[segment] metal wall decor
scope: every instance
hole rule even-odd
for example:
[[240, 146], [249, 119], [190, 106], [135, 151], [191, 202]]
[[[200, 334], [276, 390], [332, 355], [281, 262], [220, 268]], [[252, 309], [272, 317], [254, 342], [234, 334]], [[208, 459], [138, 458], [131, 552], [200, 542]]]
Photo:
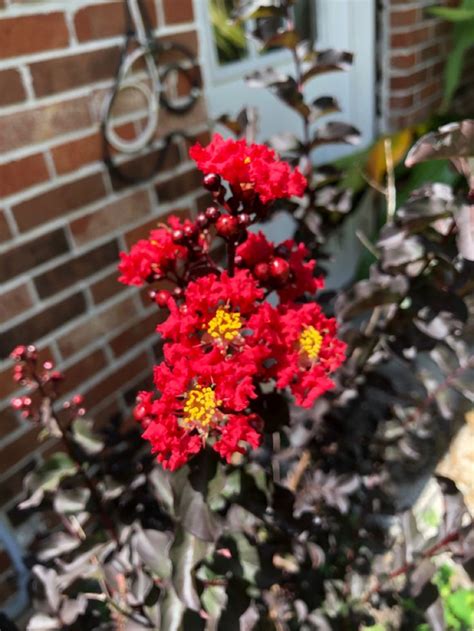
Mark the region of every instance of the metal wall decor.
[[[120, 154], [138, 154], [153, 143], [159, 129], [159, 115], [161, 107], [175, 114], [184, 114], [193, 107], [201, 93], [202, 86], [199, 72], [196, 72], [196, 60], [192, 52], [187, 47], [175, 42], [161, 42], [154, 37], [152, 23], [142, 0], [124, 0], [124, 8], [126, 19], [126, 33], [114, 86], [109, 97], [105, 101], [101, 127], [103, 136], [104, 160], [110, 171], [120, 179], [130, 183], [147, 179], [158, 171], [166, 158], [167, 150], [175, 136], [187, 136], [184, 132], [176, 130], [163, 137], [165, 147], [157, 152], [157, 157], [146, 175], [129, 175], [120, 167]], [[113, 110], [120, 94], [126, 91], [137, 91], [146, 103], [146, 122], [142, 130], [132, 139], [123, 138], [117, 133], [113, 119]], [[112, 149], [119, 155], [112, 155]]]

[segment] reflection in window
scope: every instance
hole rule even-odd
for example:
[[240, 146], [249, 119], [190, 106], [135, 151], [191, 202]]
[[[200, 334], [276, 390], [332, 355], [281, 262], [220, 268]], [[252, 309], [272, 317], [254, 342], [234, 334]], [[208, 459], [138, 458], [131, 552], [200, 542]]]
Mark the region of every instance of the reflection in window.
[[247, 41], [245, 29], [242, 24], [235, 24], [230, 21], [230, 17], [236, 3], [232, 0], [209, 0], [209, 10], [213, 32], [218, 58], [220, 64], [227, 64], [241, 60], [248, 55]]
[[[208, 0], [209, 15], [212, 26], [213, 36], [219, 64], [224, 65], [240, 61], [244, 59], [255, 59], [262, 55], [279, 50], [278, 46], [260, 50], [256, 41], [267, 41], [284, 26], [283, 18], [276, 16], [247, 20], [242, 23], [234, 23], [231, 18], [234, 11], [241, 4], [242, 0]], [[315, 36], [314, 29], [316, 0], [297, 0], [292, 9], [292, 15], [296, 31], [303, 40], [314, 42]]]

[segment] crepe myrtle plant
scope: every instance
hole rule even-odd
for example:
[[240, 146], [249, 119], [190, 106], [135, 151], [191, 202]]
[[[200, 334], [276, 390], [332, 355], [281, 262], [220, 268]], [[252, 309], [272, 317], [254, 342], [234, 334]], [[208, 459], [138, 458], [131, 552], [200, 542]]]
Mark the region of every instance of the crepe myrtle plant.
[[[472, 593], [468, 583], [474, 556], [472, 520], [456, 485], [446, 478], [432, 479], [433, 468], [472, 400], [473, 365], [466, 325], [472, 285], [472, 211], [472, 191], [462, 189], [457, 196], [445, 186], [427, 186], [396, 212], [382, 232], [370, 277], [335, 295], [323, 292], [324, 283], [305, 245], [291, 240], [275, 245], [253, 225], [273, 213], [282, 200], [299, 198], [307, 188], [306, 178], [266, 146], [214, 137], [208, 146], [195, 145], [190, 149], [213, 203], [193, 219], [170, 218], [120, 256], [119, 282], [148, 289], [151, 302], [155, 303], [164, 350], [153, 372], [154, 390], [139, 392], [133, 414], [137, 431], [114, 424], [97, 429], [87, 416], [81, 396], [62, 402], [62, 376], [49, 361], [40, 362], [35, 347], [19, 347], [13, 352], [15, 380], [26, 389], [12, 404], [26, 419], [42, 428], [41, 435], [56, 438], [63, 446], [26, 477], [24, 510], [56, 515], [57, 529], [40, 536], [30, 552], [34, 611], [27, 629], [153, 629], [168, 631], [396, 629], [443, 628], [445, 618], [469, 629]], [[467, 173], [471, 151], [467, 146], [471, 121], [419, 143], [410, 155], [409, 162], [442, 149]], [[430, 478], [429, 518], [415, 500]], [[224, 263], [218, 255], [213, 243], [225, 244]]]

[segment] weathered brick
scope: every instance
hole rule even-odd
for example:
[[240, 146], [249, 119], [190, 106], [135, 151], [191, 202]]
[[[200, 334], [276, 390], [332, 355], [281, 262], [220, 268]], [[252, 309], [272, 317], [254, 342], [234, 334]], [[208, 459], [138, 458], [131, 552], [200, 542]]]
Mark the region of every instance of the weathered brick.
[[53, 158], [56, 170], [60, 175], [78, 169], [87, 164], [101, 160], [103, 156], [102, 137], [99, 131], [79, 139], [70, 141], [67, 143], [59, 145], [51, 149], [51, 153]]
[[58, 135], [80, 130], [91, 125], [91, 118], [88, 98], [77, 98], [40, 107], [10, 114], [0, 117], [0, 128], [2, 132], [0, 136], [0, 153], [10, 151], [22, 147], [49, 140]]
[[53, 12], [51, 13], [40, 13], [33, 15], [10, 17], [3, 17], [0, 21], [0, 58], [6, 58], [65, 47], [69, 44], [69, 35], [63, 12]]
[[118, 248], [116, 240], [112, 240], [96, 248], [89, 250], [83, 254], [74, 258], [39, 275], [34, 280], [38, 293], [41, 298], [47, 298], [97, 272], [102, 268], [106, 267], [118, 259]]
[[403, 90], [411, 88], [418, 86], [423, 83], [426, 79], [428, 75], [428, 71], [424, 69], [408, 75], [391, 77], [390, 82], [390, 86], [392, 90]]
[[163, 0], [163, 6], [165, 18], [165, 22], [168, 24], [174, 24], [186, 22], [192, 22], [194, 19], [192, 0]]
[[[0, 437], [2, 440], [7, 437], [13, 432], [17, 430], [20, 426], [18, 421], [17, 414], [13, 410], [9, 404], [0, 410], [0, 417], [1, 421], [0, 426]], [[8, 378], [11, 379], [11, 374]]]
[[405, 54], [399, 54], [392, 56], [390, 62], [392, 68], [401, 69], [407, 69], [411, 68], [416, 65], [417, 61], [417, 53], [412, 52]]
[[[62, 174], [77, 170], [85, 165], [95, 162], [102, 162], [104, 155], [103, 138], [101, 132], [98, 130], [79, 139], [69, 141], [65, 143], [52, 148], [51, 151], [58, 174]], [[116, 129], [120, 136], [126, 138], [133, 138], [135, 134], [133, 123], [126, 123], [117, 126]]]
[[2, 243], [8, 241], [11, 237], [12, 236], [10, 228], [5, 217], [4, 211], [0, 208], [0, 243]]
[[202, 175], [196, 168], [191, 168], [191, 169], [183, 173], [178, 174], [165, 181], [160, 183], [156, 186], [156, 190], [160, 203], [171, 201], [198, 189], [202, 186]]
[[390, 23], [392, 27], [412, 26], [418, 23], [422, 16], [421, 8], [412, 8], [405, 10], [396, 10], [391, 12], [390, 19]]
[[407, 109], [413, 106], [414, 102], [414, 94], [402, 96], [394, 96], [390, 97], [390, 110], [400, 110]]
[[430, 41], [431, 33], [431, 27], [423, 26], [418, 28], [409, 29], [403, 32], [397, 33], [392, 33], [390, 43], [391, 48], [404, 48], [416, 45], [421, 43]]
[[81, 350], [94, 341], [110, 333], [115, 329], [124, 325], [136, 316], [136, 309], [134, 301], [130, 298], [127, 298], [122, 301], [90, 317], [85, 321], [77, 325], [70, 331], [59, 339], [58, 344], [61, 354], [65, 358], [69, 357]]
[[167, 219], [170, 215], [174, 215], [183, 220], [191, 216], [190, 210], [187, 208], [178, 208], [172, 210], [163, 216], [157, 216], [134, 228], [125, 234], [125, 240], [127, 247], [131, 247], [134, 243], [140, 239], [147, 238], [150, 230], [156, 228], [159, 223], [166, 223]]
[[115, 371], [84, 394], [85, 400], [85, 404], [89, 409], [96, 405], [115, 392], [119, 391], [126, 383], [131, 381], [143, 372], [149, 367], [148, 359], [146, 353], [141, 353], [139, 356], [129, 361], [123, 366]]
[[26, 284], [22, 284], [2, 293], [0, 301], [0, 322], [5, 322], [27, 310], [33, 306], [33, 303], [30, 292]]
[[37, 446], [37, 440], [39, 432], [39, 428], [36, 427], [29, 429], [23, 434], [3, 447], [0, 451], [0, 473], [6, 472], [33, 451]]
[[[124, 34], [125, 28], [125, 21], [124, 6], [122, 2], [115, 1], [103, 4], [84, 7], [79, 9], [76, 13], [74, 19], [75, 30], [79, 41], [86, 41], [111, 37]], [[156, 28], [157, 24], [156, 8], [154, 0], [145, 0], [145, 6], [153, 27]]]
[[9, 329], [4, 333], [0, 335], [0, 355], [5, 356], [9, 354], [13, 348], [19, 344], [27, 344], [36, 342], [39, 339], [63, 325], [65, 323], [74, 319], [86, 311], [86, 303], [83, 294], [79, 292], [51, 305], [40, 312]]
[[64, 380], [61, 385], [61, 394], [69, 393], [80, 388], [81, 384], [102, 370], [107, 366], [107, 360], [103, 351], [104, 350], [98, 349], [63, 371], [64, 376]]
[[49, 175], [43, 154], [35, 154], [28, 157], [0, 164], [0, 197], [5, 197], [44, 181], [49, 180]]
[[118, 282], [118, 272], [115, 265], [113, 271], [100, 280], [92, 284], [90, 288], [93, 298], [95, 304], [99, 304], [111, 298], [127, 288], [126, 286]]
[[[192, 30], [178, 33], [175, 33], [161, 37], [160, 41], [164, 43], [168, 42], [177, 43], [186, 47], [194, 56], [198, 57], [199, 48], [198, 37], [196, 31]], [[166, 56], [162, 58], [166, 61]]]
[[[119, 172], [127, 178], [146, 178], [155, 176], [159, 173], [177, 166], [180, 161], [179, 148], [174, 142], [165, 148], [159, 149], [153, 151], [134, 158], [124, 163], [120, 164]], [[125, 181], [116, 175], [112, 174], [112, 184], [115, 190], [121, 190], [129, 186], [129, 182]]]
[[71, 224], [71, 229], [75, 242], [80, 245], [107, 234], [138, 220], [150, 213], [150, 201], [146, 191], [136, 191], [131, 194], [119, 200], [112, 201], [97, 211], [78, 219]]
[[7, 69], [0, 72], [0, 106], [5, 106], [17, 103], [23, 101], [26, 97], [26, 93], [23, 84], [21, 76], [18, 70], [14, 69]]
[[[162, 312], [157, 310], [157, 312], [149, 315], [143, 319], [133, 324], [124, 331], [111, 339], [109, 344], [113, 351], [115, 356], [119, 357], [139, 343], [154, 332], [158, 324], [166, 317]], [[160, 337], [156, 334], [157, 339]]]
[[84, 53], [62, 57], [34, 63], [30, 65], [34, 89], [37, 96], [44, 96], [73, 89], [81, 86], [111, 78], [116, 73], [120, 55], [118, 47], [112, 47]]
[[0, 254], [0, 281], [4, 282], [41, 264], [69, 251], [69, 247], [65, 233], [63, 229], [58, 229], [49, 233], [15, 246]]
[[64, 215], [69, 212], [93, 202], [105, 196], [106, 192], [103, 179], [101, 173], [96, 173], [63, 185], [15, 205], [12, 210], [20, 231], [24, 232], [53, 219]]

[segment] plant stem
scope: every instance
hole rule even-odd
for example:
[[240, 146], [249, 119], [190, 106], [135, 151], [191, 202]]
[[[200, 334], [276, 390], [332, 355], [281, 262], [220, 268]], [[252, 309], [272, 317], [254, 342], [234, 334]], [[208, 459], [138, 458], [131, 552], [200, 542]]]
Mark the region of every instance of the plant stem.
[[236, 245], [234, 241], [230, 240], [227, 243], [227, 252], [228, 270], [229, 277], [233, 277], [235, 272], [235, 263]]
[[106, 532], [108, 532], [117, 545], [120, 545], [119, 537], [114, 524], [112, 520], [103, 507], [102, 498], [94, 480], [89, 477], [81, 462], [77, 457], [71, 440], [66, 430], [60, 421], [54, 409], [53, 404], [55, 397], [48, 395], [40, 378], [34, 369], [32, 369], [32, 375], [43, 398], [51, 399], [51, 416], [55, 422], [61, 434], [61, 438], [64, 446], [69, 456], [74, 462], [78, 471], [82, 476], [97, 508], [99, 517]]
[[418, 562], [423, 560], [428, 559], [434, 556], [449, 544], [459, 540], [460, 536], [460, 530], [455, 530], [447, 535], [440, 541], [421, 554], [420, 558], [414, 561], [407, 563], [393, 571], [384, 579], [378, 581], [376, 585], [372, 588], [364, 598], [363, 601], [368, 601], [372, 595], [376, 594], [381, 590], [385, 583], [398, 577], [406, 574], [417, 567]]

